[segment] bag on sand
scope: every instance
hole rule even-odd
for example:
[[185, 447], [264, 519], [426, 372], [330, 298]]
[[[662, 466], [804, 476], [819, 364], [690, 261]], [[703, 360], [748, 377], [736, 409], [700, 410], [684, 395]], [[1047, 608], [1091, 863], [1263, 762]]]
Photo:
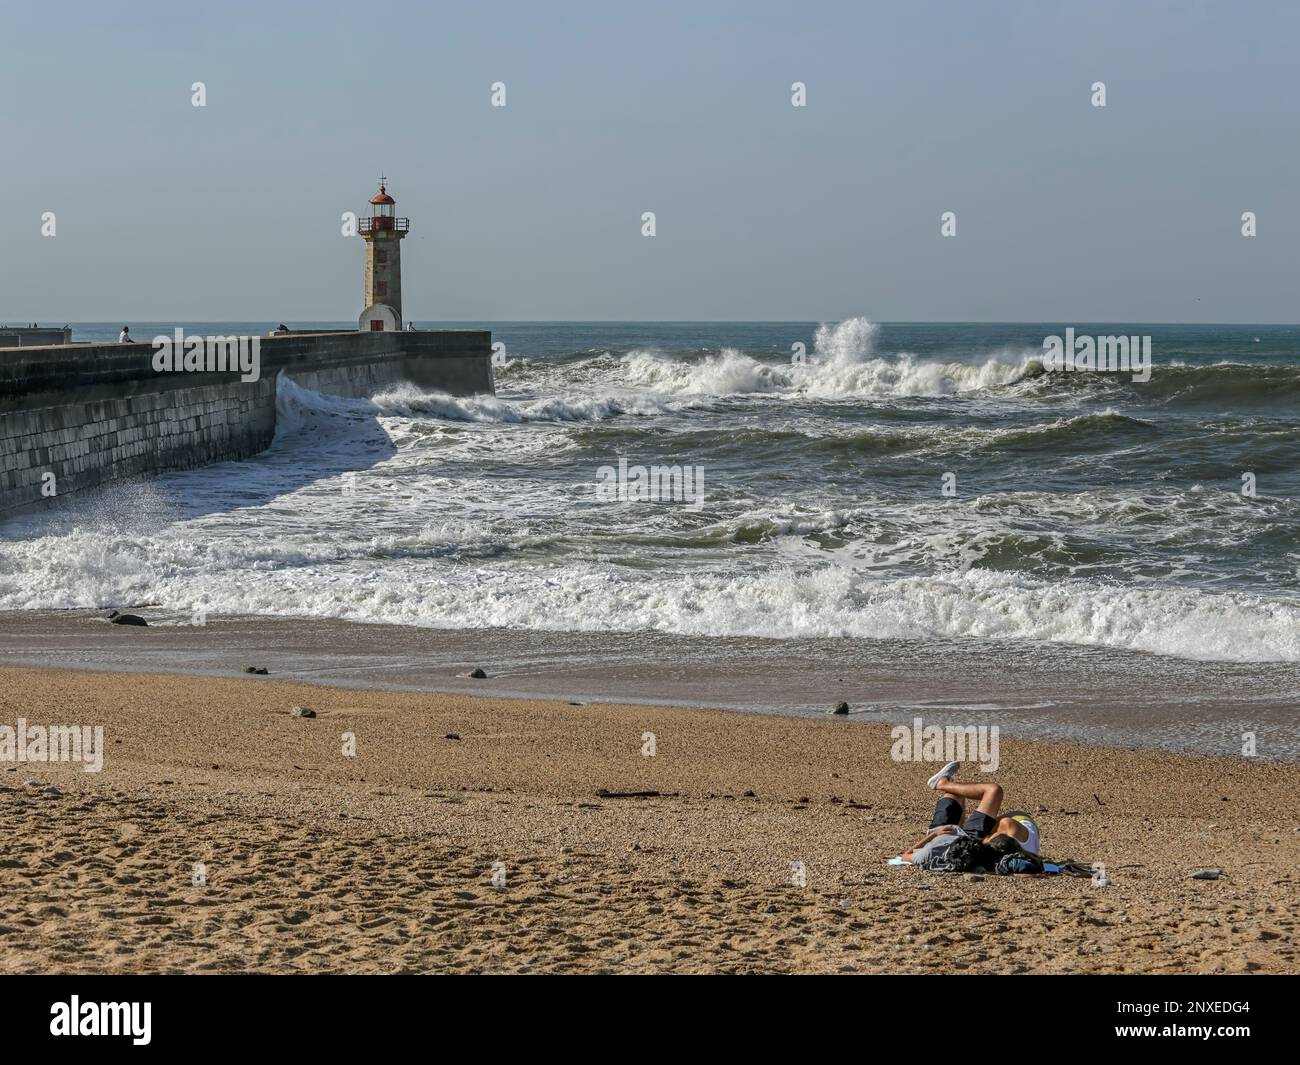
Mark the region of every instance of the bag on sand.
[[933, 852], [921, 862], [917, 863], [919, 867], [931, 871], [963, 872], [972, 870], [973, 857], [981, 842], [962, 830], [958, 830], [954, 835], [954, 841], [943, 849]]
[[1033, 875], [1045, 873], [1044, 864], [1038, 856], [1023, 852], [1008, 854], [999, 859], [994, 869], [995, 873], [1001, 875], [1028, 874]]

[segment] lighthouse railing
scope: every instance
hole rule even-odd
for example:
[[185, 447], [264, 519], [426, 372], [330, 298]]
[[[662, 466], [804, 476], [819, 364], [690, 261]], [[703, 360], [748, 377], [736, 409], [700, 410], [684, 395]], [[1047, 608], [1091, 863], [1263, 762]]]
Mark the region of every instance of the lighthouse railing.
[[359, 219], [359, 232], [363, 234], [384, 231], [390, 231], [409, 232], [409, 218], [397, 218], [382, 216], [372, 216]]

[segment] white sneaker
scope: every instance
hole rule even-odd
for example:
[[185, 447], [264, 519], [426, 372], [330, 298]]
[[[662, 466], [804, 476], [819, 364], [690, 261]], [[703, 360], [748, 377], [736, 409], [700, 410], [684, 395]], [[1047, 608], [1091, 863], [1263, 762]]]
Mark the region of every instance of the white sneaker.
[[935, 790], [942, 779], [952, 778], [960, 768], [961, 763], [958, 761], [951, 761], [927, 781], [927, 787], [931, 790]]

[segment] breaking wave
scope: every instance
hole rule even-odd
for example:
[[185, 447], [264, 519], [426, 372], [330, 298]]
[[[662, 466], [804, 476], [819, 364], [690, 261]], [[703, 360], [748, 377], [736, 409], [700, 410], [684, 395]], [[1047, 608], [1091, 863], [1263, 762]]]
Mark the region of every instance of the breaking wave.
[[948, 396], [1010, 384], [1023, 379], [1035, 360], [1029, 355], [1010, 361], [993, 357], [979, 364], [924, 359], [908, 354], [886, 358], [873, 355], [877, 326], [863, 318], [853, 318], [837, 324], [820, 326], [815, 335], [814, 350], [797, 361], [795, 356], [781, 363], [762, 361], [729, 347], [716, 354], [690, 360], [643, 351], [632, 351], [622, 358], [627, 384], [679, 396], [728, 396], [759, 393], [796, 395], [825, 400], [881, 397]]
[[[374, 537], [365, 542], [369, 565], [338, 545], [249, 542], [232, 551], [194, 538], [161, 536], [112, 541], [82, 532], [36, 546], [7, 545], [8, 562], [18, 562], [25, 576], [18, 578], [9, 564], [0, 575], [0, 608], [100, 607], [145, 601], [217, 613], [290, 615], [451, 628], [512, 627], [556, 631], [653, 631], [698, 636], [746, 636], [782, 639], [838, 637], [881, 639], [967, 638], [1073, 644], [1229, 662], [1300, 661], [1300, 608], [1245, 594], [1079, 580], [1042, 581], [1014, 573], [975, 569], [893, 579], [874, 579], [849, 566], [828, 565], [804, 570], [777, 567], [760, 574], [638, 575], [594, 565], [482, 567], [496, 553], [465, 530], [431, 527], [403, 537]], [[829, 514], [768, 531], [801, 533], [843, 522]], [[460, 559], [434, 579], [418, 576], [418, 565], [431, 558]]]
[[[879, 352], [880, 329], [863, 317], [818, 327], [805, 360], [795, 361], [775, 330], [744, 352], [737, 347], [603, 350], [582, 334], [570, 350], [540, 358], [518, 353], [499, 374], [497, 396], [458, 397], [399, 384], [367, 399], [324, 395], [279, 377], [275, 445], [256, 458], [156, 478], [11, 524], [0, 535], [0, 609], [104, 607], [143, 602], [220, 612], [287, 614], [433, 626], [665, 632], [705, 636], [995, 639], [1075, 644], [1224, 661], [1300, 661], [1300, 486], [1296, 483], [1300, 371], [1293, 365], [1156, 363], [1146, 384], [1101, 374], [1042, 373], [1034, 351], [990, 347], [976, 359]], [[592, 489], [597, 468], [617, 460], [706, 464], [709, 497], [701, 508], [597, 506]], [[956, 495], [940, 496], [941, 475], [955, 474]], [[1258, 480], [1256, 495], [1242, 493], [1243, 470]]]

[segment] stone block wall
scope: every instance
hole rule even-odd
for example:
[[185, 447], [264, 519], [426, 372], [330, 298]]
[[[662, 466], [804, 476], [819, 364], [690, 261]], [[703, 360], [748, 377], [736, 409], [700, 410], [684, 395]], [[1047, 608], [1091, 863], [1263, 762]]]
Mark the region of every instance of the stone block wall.
[[270, 446], [276, 429], [276, 378], [281, 371], [306, 388], [338, 395], [366, 396], [405, 379], [423, 388], [459, 395], [492, 392], [490, 332], [449, 330], [414, 332], [342, 332], [261, 338], [261, 376], [256, 382], [241, 382], [237, 373], [159, 373], [153, 370], [151, 344], [32, 347], [0, 351], [0, 513], [55, 500], [115, 480], [249, 457]]

